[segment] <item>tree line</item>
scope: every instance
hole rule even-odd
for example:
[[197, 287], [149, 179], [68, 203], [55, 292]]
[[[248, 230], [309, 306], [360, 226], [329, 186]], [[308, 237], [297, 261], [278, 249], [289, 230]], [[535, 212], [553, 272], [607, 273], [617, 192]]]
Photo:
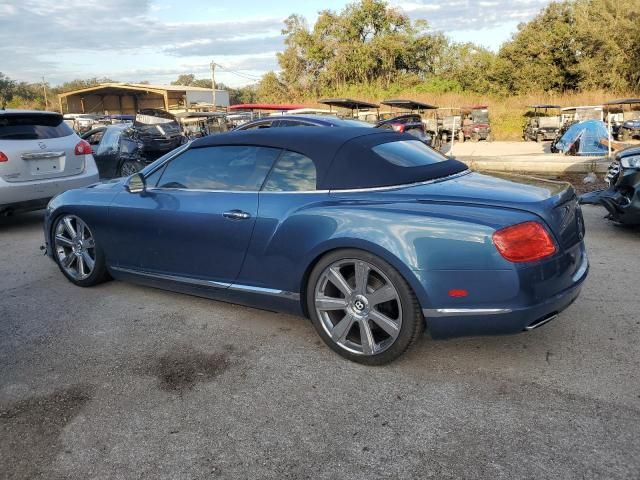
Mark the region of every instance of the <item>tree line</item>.
[[452, 42], [441, 32], [433, 32], [425, 21], [413, 21], [399, 10], [390, 7], [385, 0], [362, 0], [349, 5], [339, 13], [328, 10], [321, 11], [315, 24], [311, 27], [300, 15], [292, 15], [284, 21], [285, 50], [277, 55], [281, 73], [271, 73], [264, 76], [257, 89], [271, 99], [325, 95], [340, 92], [355, 86], [374, 86], [386, 91], [409, 89], [418, 93], [468, 92], [504, 96], [535, 92], [562, 93], [595, 90], [618, 92], [638, 91], [640, 83], [640, 3], [636, 0], [568, 0], [552, 2], [530, 21], [519, 25], [516, 33], [495, 53], [472, 42]]
[[[435, 93], [457, 92], [507, 97], [515, 95], [537, 93], [564, 93], [605, 90], [611, 93], [636, 92], [640, 91], [640, 2], [636, 0], [564, 0], [552, 2], [530, 21], [519, 25], [517, 31], [496, 53], [471, 42], [453, 42], [442, 32], [433, 31], [425, 20], [413, 21], [400, 10], [390, 7], [386, 0], [360, 0], [348, 5], [340, 12], [321, 10], [314, 25], [310, 26], [304, 17], [294, 14], [285, 19], [283, 30], [285, 49], [277, 55], [280, 72], [267, 72], [257, 84], [236, 89], [220, 86], [229, 89], [232, 103], [263, 101], [306, 100], [353, 91]], [[56, 87], [39, 83], [15, 82], [0, 73], [0, 105], [43, 108], [45, 90], [51, 102], [58, 93], [110, 81], [105, 78], [75, 80]], [[211, 79], [197, 79], [192, 73], [178, 76], [173, 84], [211, 87]]]

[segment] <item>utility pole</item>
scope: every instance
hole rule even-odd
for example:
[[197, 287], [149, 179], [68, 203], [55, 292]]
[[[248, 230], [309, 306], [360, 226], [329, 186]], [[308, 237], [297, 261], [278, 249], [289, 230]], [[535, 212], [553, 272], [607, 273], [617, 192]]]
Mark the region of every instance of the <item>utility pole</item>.
[[210, 63], [211, 75], [212, 88], [213, 102], [214, 109], [215, 109], [217, 105], [216, 98], [216, 94], [215, 73], [215, 69], [216, 65], [213, 59]]
[[45, 110], [48, 110], [48, 101], [46, 87], [45, 78], [43, 75], [42, 79], [42, 83], [44, 95], [45, 105]]

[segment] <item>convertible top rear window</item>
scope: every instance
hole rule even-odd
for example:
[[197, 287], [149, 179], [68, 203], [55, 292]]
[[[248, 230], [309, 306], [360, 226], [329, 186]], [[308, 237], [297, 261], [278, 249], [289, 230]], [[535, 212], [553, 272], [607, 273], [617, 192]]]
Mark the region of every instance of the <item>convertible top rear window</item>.
[[422, 142], [418, 140], [408, 140], [404, 141], [400, 141], [384, 143], [372, 148], [375, 153], [390, 162], [401, 167], [413, 167], [429, 165], [448, 160], [445, 156], [428, 147]]

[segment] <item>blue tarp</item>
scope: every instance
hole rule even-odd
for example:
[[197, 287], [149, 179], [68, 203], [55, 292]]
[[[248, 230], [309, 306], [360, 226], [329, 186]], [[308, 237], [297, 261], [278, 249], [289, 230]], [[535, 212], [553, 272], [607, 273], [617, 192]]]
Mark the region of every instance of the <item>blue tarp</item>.
[[608, 133], [604, 122], [597, 120], [587, 120], [575, 124], [570, 127], [556, 144], [558, 151], [565, 154], [587, 156], [601, 156], [608, 154], [608, 147], [599, 142], [604, 139], [608, 139]]

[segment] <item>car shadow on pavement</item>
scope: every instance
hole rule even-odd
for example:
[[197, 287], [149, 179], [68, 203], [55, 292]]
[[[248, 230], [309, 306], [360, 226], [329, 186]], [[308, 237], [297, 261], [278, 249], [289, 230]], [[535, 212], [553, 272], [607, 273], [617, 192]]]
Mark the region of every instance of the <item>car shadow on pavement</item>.
[[0, 229], [6, 229], [20, 227], [30, 227], [38, 224], [42, 224], [44, 215], [44, 210], [40, 210], [38, 211], [18, 214], [7, 216], [0, 216]]

